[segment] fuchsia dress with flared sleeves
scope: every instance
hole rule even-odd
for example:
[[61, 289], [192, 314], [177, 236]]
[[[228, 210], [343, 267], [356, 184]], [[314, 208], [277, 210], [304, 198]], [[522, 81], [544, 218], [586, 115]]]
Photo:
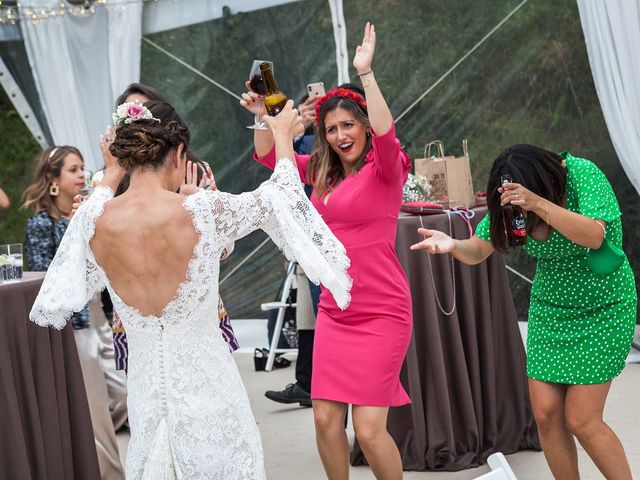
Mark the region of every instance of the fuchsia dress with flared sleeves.
[[[399, 380], [399, 375], [412, 333], [412, 312], [409, 286], [403, 270], [396, 257], [395, 244], [398, 216], [402, 200], [402, 189], [411, 166], [410, 159], [401, 149], [393, 126], [386, 134], [372, 137], [372, 147], [366, 157], [364, 165], [357, 174], [347, 176], [330, 195], [326, 204], [313, 192], [311, 201], [335, 235], [343, 244], [351, 261], [349, 273], [353, 281], [350, 305], [344, 312], [337, 306], [330, 292], [322, 287], [315, 333], [311, 397], [357, 405], [376, 406], [397, 406], [411, 403]], [[303, 183], [311, 183], [307, 175], [309, 156], [295, 156]], [[272, 170], [275, 165], [275, 149], [256, 160]]]

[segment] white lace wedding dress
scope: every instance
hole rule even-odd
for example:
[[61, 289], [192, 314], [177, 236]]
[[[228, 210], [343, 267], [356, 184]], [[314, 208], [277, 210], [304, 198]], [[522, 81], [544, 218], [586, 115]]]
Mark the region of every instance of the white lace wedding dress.
[[128, 480], [210, 479], [231, 480], [265, 479], [260, 435], [251, 411], [248, 398], [235, 363], [211, 315], [217, 308], [220, 253], [225, 246], [259, 228], [265, 230], [289, 259], [296, 259], [311, 280], [321, 282], [331, 290], [339, 305], [347, 307], [351, 281], [346, 272], [349, 264], [344, 248], [329, 230], [304, 194], [297, 170], [289, 159], [281, 159], [271, 178], [254, 191], [238, 195], [202, 191], [187, 198], [183, 206], [192, 215], [195, 228], [201, 234], [189, 265], [187, 277], [160, 317], [143, 315], [136, 309], [124, 303], [113, 289], [105, 273], [97, 263], [89, 246], [95, 227], [95, 221], [112, 195], [111, 189], [100, 188], [79, 208], [69, 226], [48, 272], [30, 315], [31, 320], [42, 326], [63, 327], [73, 312], [81, 309], [95, 292], [108, 287], [116, 311], [125, 325], [129, 344], [128, 404], [131, 434], [126, 467]]

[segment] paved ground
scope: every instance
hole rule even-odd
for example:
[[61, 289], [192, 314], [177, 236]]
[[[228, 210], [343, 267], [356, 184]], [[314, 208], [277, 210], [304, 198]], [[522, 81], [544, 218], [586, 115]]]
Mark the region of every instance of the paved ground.
[[[283, 388], [294, 379], [294, 366], [270, 372], [254, 372], [252, 354], [246, 352], [248, 348], [234, 354], [249, 395], [257, 422], [262, 433], [268, 479], [281, 480], [319, 480], [325, 478], [316, 449], [311, 409], [277, 404], [264, 397], [264, 390]], [[635, 476], [640, 477], [640, 364], [628, 364], [620, 377], [614, 381], [604, 417], [616, 432], [624, 445]], [[546, 480], [552, 478], [541, 452], [525, 451], [506, 457], [519, 480]], [[457, 472], [405, 472], [405, 479], [462, 480], [473, 479], [487, 472], [488, 466]], [[603, 478], [586, 454], [579, 448], [581, 479], [586, 480]], [[239, 334], [242, 345], [251, 345], [257, 330], [257, 338], [263, 337], [262, 329], [256, 329], [254, 324], [238, 325]], [[351, 467], [351, 476], [353, 480], [374, 479], [368, 467]], [[123, 451], [128, 441], [128, 435], [120, 434], [119, 441]], [[353, 439], [353, 432], [349, 428], [349, 436]]]

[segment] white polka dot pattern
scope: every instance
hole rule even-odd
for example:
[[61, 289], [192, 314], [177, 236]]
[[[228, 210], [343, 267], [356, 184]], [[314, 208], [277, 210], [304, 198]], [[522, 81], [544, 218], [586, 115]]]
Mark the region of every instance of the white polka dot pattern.
[[[524, 251], [537, 258], [537, 266], [532, 288], [528, 322], [527, 351], [527, 374], [531, 378], [554, 383], [573, 384], [593, 384], [607, 382], [621, 373], [631, 345], [635, 325], [637, 299], [633, 273], [627, 260], [615, 273], [608, 275], [595, 274], [586, 266], [587, 249], [574, 243], [554, 230], [546, 241], [541, 242], [529, 237]], [[607, 240], [617, 246], [622, 247], [622, 230], [619, 207], [612, 188], [603, 173], [591, 161], [566, 154], [567, 180], [566, 208], [571, 211], [607, 222]], [[479, 223], [475, 235], [489, 241], [489, 215]]]

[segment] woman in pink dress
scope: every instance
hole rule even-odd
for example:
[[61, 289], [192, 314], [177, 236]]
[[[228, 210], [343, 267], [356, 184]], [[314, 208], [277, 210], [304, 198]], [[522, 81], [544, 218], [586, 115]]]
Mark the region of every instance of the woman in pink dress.
[[[377, 479], [402, 479], [402, 466], [398, 449], [386, 429], [388, 407], [407, 404], [411, 401], [399, 381], [399, 373], [411, 338], [412, 318], [410, 293], [407, 280], [395, 254], [397, 220], [402, 198], [402, 189], [411, 166], [396, 137], [392, 115], [375, 80], [371, 67], [375, 46], [375, 26], [367, 24], [362, 44], [357, 49], [353, 64], [364, 87], [365, 99], [351, 91], [339, 88], [331, 91], [316, 103], [317, 119], [316, 142], [310, 156], [296, 156], [301, 179], [315, 188], [310, 199], [329, 227], [346, 248], [351, 262], [349, 273], [353, 281], [350, 305], [344, 312], [337, 306], [330, 292], [323, 288], [319, 306], [315, 336], [311, 398], [312, 396], [318, 448], [328, 479], [348, 479], [348, 443], [343, 424], [349, 403], [353, 405], [354, 432]], [[256, 161], [273, 169], [276, 159], [271, 133], [255, 130]], [[260, 97], [252, 91], [243, 95], [242, 105], [258, 116], [264, 108]]]

